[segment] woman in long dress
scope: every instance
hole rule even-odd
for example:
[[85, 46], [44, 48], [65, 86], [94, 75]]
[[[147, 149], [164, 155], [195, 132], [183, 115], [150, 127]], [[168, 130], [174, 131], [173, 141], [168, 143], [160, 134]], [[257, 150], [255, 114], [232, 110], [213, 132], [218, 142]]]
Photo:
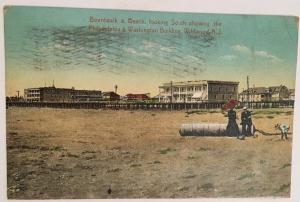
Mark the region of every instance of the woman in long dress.
[[232, 108], [228, 110], [228, 122], [226, 130], [226, 133], [230, 136], [234, 136], [239, 137], [239, 128], [237, 123], [236, 122], [236, 113]]

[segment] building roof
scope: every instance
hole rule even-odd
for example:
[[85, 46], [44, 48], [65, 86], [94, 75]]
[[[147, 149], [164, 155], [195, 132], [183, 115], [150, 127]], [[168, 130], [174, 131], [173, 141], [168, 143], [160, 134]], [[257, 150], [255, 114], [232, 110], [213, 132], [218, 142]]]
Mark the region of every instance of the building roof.
[[126, 94], [126, 96], [142, 96], [147, 95], [148, 97], [149, 93], [141, 93], [137, 94], [129, 93], [130, 94]]
[[[282, 90], [281, 89], [285, 87], [284, 85], [280, 85], [280, 86], [263, 87], [259, 87], [249, 88], [249, 94], [266, 94], [270, 93], [271, 94], [278, 93]], [[240, 95], [247, 95], [247, 90], [245, 90], [241, 92]]]
[[[239, 83], [240, 82], [232, 81], [227, 81], [211, 80], [190, 80], [188, 81], [178, 81], [172, 82], [172, 85], [175, 86], [182, 86], [191, 85], [208, 84], [213, 84], [211, 83], [217, 84], [221, 84], [219, 83], [226, 84], [234, 84], [238, 85]], [[160, 88], [164, 87], [171, 86], [171, 82], [167, 82], [169, 83], [163, 83], [163, 85], [158, 87], [160, 87]]]
[[[249, 88], [249, 95], [250, 94], [265, 94], [269, 93], [269, 88], [263, 87], [256, 87], [252, 88]], [[246, 90], [243, 91], [239, 94], [242, 95], [247, 95], [248, 93], [248, 91]]]
[[291, 96], [295, 95], [295, 89], [289, 89], [289, 92]]
[[233, 81], [226, 81], [212, 80], [207, 80], [207, 83], [215, 83], [220, 84], [218, 83], [227, 84], [239, 84], [239, 82]]
[[102, 95], [105, 96], [121, 96], [113, 91], [106, 91], [108, 92], [103, 92]]
[[130, 99], [146, 99], [150, 98], [149, 93], [139, 94], [134, 94], [130, 93], [124, 96]]
[[157, 95], [152, 97], [152, 99], [159, 99], [160, 95], [159, 94]]
[[31, 88], [27, 88], [23, 90], [37, 90], [50, 89], [64, 91], [71, 91], [84, 92], [88, 92], [86, 91], [93, 92], [102, 92], [99, 90], [91, 90], [77, 89], [73, 88], [75, 87], [69, 88], [57, 88], [54, 86], [51, 86], [47, 87], [43, 87]]
[[275, 86], [269, 87], [271, 93], [279, 93], [280, 91], [284, 86], [282, 85], [278, 86]]

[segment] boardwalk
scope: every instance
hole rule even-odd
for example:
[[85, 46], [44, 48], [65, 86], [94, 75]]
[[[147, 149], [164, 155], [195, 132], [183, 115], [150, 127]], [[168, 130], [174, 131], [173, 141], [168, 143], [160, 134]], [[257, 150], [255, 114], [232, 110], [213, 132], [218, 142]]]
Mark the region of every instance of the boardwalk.
[[[43, 108], [41, 107], [54, 108], [66, 108], [89, 109], [114, 109], [135, 110], [139, 109], [144, 110], [153, 110], [157, 109], [162, 110], [177, 110], [200, 109], [216, 109], [221, 108], [226, 102], [209, 102], [187, 103], [137, 103], [115, 102], [73, 102], [75, 103], [69, 102], [54, 102], [50, 103], [40, 102], [7, 102], [7, 107], [15, 106], [16, 107], [38, 107]], [[239, 103], [237, 107], [247, 106], [254, 109], [263, 108], [294, 108], [294, 101], [289, 100], [287, 101], [265, 102], [259, 102]]]

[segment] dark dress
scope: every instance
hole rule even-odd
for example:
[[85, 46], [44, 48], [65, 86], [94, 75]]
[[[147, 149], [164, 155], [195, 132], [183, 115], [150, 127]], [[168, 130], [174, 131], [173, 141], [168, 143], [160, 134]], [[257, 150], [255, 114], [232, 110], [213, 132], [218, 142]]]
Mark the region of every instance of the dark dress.
[[238, 137], [239, 135], [239, 128], [237, 123], [236, 122], [236, 112], [232, 109], [231, 108], [228, 112], [228, 124], [226, 130], [227, 135], [231, 136], [235, 136]]
[[251, 116], [251, 112], [247, 110], [248, 111], [243, 111], [241, 114], [241, 119], [242, 131], [242, 135], [245, 136], [250, 136], [251, 134], [252, 120]]

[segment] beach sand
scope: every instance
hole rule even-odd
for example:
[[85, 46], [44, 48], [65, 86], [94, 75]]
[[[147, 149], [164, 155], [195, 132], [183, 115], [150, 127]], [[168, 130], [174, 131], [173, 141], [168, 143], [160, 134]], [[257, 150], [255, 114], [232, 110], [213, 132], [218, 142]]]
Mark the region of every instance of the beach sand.
[[[142, 111], [74, 109], [29, 108], [8, 108], [6, 113], [7, 123], [7, 184], [9, 199], [69, 199], [100, 198], [161, 198], [214, 197], [264, 197], [269, 196], [290, 197], [292, 134], [289, 134], [289, 141], [281, 141], [279, 135], [266, 136], [259, 133], [257, 138], [249, 137], [244, 141], [231, 137], [181, 137], [178, 132], [181, 124], [202, 122], [211, 123], [227, 123], [227, 118], [218, 110], [180, 111]], [[270, 134], [280, 133], [273, 128], [276, 123], [286, 123], [292, 125], [293, 119], [293, 109], [264, 109], [254, 110], [253, 121], [256, 128]]]

